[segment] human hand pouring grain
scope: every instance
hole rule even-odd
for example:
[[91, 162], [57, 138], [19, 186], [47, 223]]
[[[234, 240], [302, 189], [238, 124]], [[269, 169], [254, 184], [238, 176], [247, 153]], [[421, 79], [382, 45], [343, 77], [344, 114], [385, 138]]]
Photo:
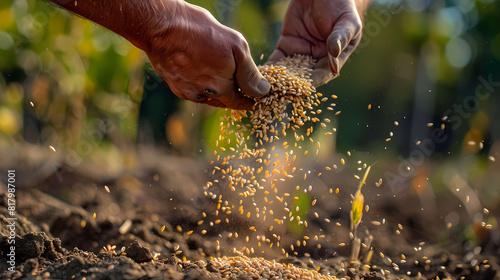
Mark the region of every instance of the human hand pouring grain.
[[[254, 104], [254, 99], [263, 97], [269, 92], [270, 86], [260, 73], [252, 59], [248, 44], [240, 33], [221, 24], [206, 9], [178, 0], [146, 0], [142, 1], [124, 0], [109, 0], [105, 1], [87, 0], [50, 0], [51, 2], [93, 21], [121, 35], [147, 54], [154, 68], [168, 84], [174, 94], [183, 99], [219, 107], [250, 110]], [[370, 0], [292, 0], [286, 14], [281, 35], [276, 49], [270, 57], [270, 63], [275, 63], [283, 57], [299, 54], [309, 55], [318, 61], [307, 79], [312, 78], [312, 83], [315, 87], [326, 83], [339, 73], [340, 69], [359, 43], [361, 36], [361, 19]], [[261, 68], [260, 71], [276, 71]], [[302, 117], [298, 114], [293, 119]]]
[[340, 70], [357, 47], [361, 40], [364, 14], [371, 0], [292, 0], [286, 12], [280, 37], [275, 50], [268, 59], [271, 64], [284, 57], [293, 55], [297, 53], [311, 56], [318, 61], [313, 70], [312, 75], [313, 85], [318, 86], [325, 84], [339, 75]]
[[212, 106], [239, 109], [251, 109], [254, 102], [251, 98], [263, 97], [269, 90], [269, 83], [262, 77], [252, 59], [248, 45], [244, 37], [238, 32], [219, 23], [207, 10], [183, 1], [171, 0], [147, 0], [143, 1], [127, 0], [108, 0], [104, 1], [84, 0], [50, 0], [58, 5], [89, 19], [121, 35], [147, 54], [154, 68], [168, 84], [171, 89], [178, 97], [199, 103], [204, 103]]

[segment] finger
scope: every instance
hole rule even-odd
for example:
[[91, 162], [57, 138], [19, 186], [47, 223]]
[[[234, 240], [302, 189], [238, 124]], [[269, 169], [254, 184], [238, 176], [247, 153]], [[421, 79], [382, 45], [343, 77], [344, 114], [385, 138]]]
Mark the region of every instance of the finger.
[[362, 27], [362, 23], [360, 18], [356, 11], [352, 11], [354, 12], [349, 12], [342, 15], [334, 26], [332, 31], [330, 35], [327, 40], [327, 45], [329, 53], [334, 57], [338, 57], [341, 53], [353, 39], [357, 37], [361, 31]]
[[238, 101], [237, 103], [223, 104], [223, 107], [232, 109], [241, 110], [245, 110], [249, 111], [253, 110], [253, 109], [255, 102], [254, 100], [247, 97], [242, 97], [246, 99]]
[[268, 60], [267, 64], [275, 63], [281, 59], [286, 56], [291, 56], [294, 54], [312, 54], [311, 47], [311, 42], [304, 38], [288, 35], [282, 35], [279, 40], [277, 44], [276, 48]]
[[228, 106], [216, 99], [210, 99], [204, 102], [198, 102], [196, 103], [205, 104], [214, 107], [231, 109], [238, 110], [252, 110], [253, 106], [248, 106], [248, 104], [242, 107], [243, 106]]
[[234, 55], [236, 66], [235, 77], [237, 85], [240, 87], [245, 94], [251, 97], [259, 98], [264, 96], [269, 93], [270, 88], [270, 84], [264, 78], [260, 73], [251, 57], [248, 47], [247, 43], [243, 39], [234, 51]]
[[338, 58], [338, 68], [340, 72], [340, 70], [346, 62], [348, 58], [352, 55], [359, 44], [361, 40], [361, 34], [359, 34], [359, 36], [352, 41], [351, 42], [345, 49], [342, 53]]
[[232, 109], [245, 110], [252, 110], [255, 103], [256, 102], [252, 99], [244, 96], [242, 93], [235, 90], [234, 92], [230, 92], [223, 95], [217, 94], [212, 94], [205, 92], [200, 93], [196, 95], [192, 98], [186, 99], [187, 100], [197, 103], [205, 104], [216, 107], [228, 108]]
[[361, 37], [359, 36], [350, 43], [338, 57], [332, 57], [329, 53], [328, 59], [324, 58], [318, 61], [314, 69], [311, 77], [313, 81], [313, 85], [316, 87], [327, 83], [333, 79], [338, 78], [340, 70], [354, 51], [359, 44]]
[[247, 98], [251, 102], [249, 103], [243, 103], [233, 104], [227, 105], [220, 101], [221, 100], [215, 99], [210, 98], [202, 102], [197, 102], [200, 103], [205, 104], [210, 106], [222, 108], [226, 108], [240, 110], [252, 110], [254, 102], [251, 99]]
[[225, 108], [224, 104], [218, 100], [216, 99], [208, 99], [202, 102], [198, 102], [196, 103], [204, 104], [215, 107]]
[[205, 90], [205, 92], [210, 99], [216, 99], [221, 102], [223, 107], [234, 109], [247, 110], [251, 110], [255, 102], [253, 98], [249, 98], [245, 96], [242, 92], [238, 90], [233, 79], [229, 80], [219, 80], [217, 84], [219, 92], [210, 93], [210, 91]]
[[200, 102], [207, 98], [205, 98], [199, 93], [201, 93], [198, 89], [198, 87], [190, 83], [179, 81], [171, 81], [167, 78], [165, 78], [165, 80], [173, 93], [180, 98], [184, 100], [189, 100], [195, 102]]
[[245, 96], [240, 92], [235, 91], [234, 93], [228, 96], [225, 95], [223, 96], [218, 97], [218, 101], [219, 101], [224, 105], [220, 107], [223, 107], [241, 110], [252, 110], [255, 103], [255, 99], [249, 98]]
[[335, 25], [332, 32], [327, 40], [327, 48], [333, 73], [338, 74], [340, 70], [340, 64], [335, 63], [334, 58], [338, 58], [346, 49], [350, 43], [360, 35], [362, 26], [361, 21], [357, 13], [351, 12], [352, 13], [347, 13], [341, 16], [338, 21]]
[[336, 75], [332, 74], [332, 70], [330, 68], [329, 63], [329, 59], [325, 57], [319, 60], [313, 70], [311, 77], [313, 86], [318, 87], [329, 82], [331, 80], [338, 76], [339, 75]]

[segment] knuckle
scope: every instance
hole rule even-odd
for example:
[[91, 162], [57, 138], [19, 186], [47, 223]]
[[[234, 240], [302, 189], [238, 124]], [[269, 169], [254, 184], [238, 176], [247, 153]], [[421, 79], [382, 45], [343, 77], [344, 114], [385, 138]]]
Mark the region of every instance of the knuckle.
[[354, 34], [360, 34], [362, 29], [363, 29], [363, 23], [362, 23], [360, 18], [358, 17], [360, 16], [356, 16], [356, 18], [355, 18], [353, 23], [354, 27]]
[[207, 96], [202, 93], [198, 92], [192, 87], [184, 83], [186, 85], [182, 86], [171, 87], [173, 93], [182, 99], [191, 101], [196, 102], [202, 102], [208, 98]]
[[357, 35], [357, 34], [361, 33], [362, 27], [363, 27], [363, 23], [362, 23], [361, 19], [357, 13], [353, 16], [352, 21], [352, 25], [354, 30], [354, 34]]
[[236, 45], [237, 47], [241, 48], [245, 52], [249, 50], [249, 46], [248, 43], [245, 38], [240, 32], [236, 31], [234, 31], [233, 36], [233, 41]]
[[351, 31], [353, 36], [354, 36], [361, 32], [363, 25], [362, 21], [357, 11], [353, 8], [351, 9], [347, 9], [342, 11], [340, 17], [340, 21], [344, 22], [346, 28], [350, 29], [350, 33]]
[[202, 103], [207, 102], [210, 98], [206, 95], [202, 93], [198, 93], [200, 94], [195, 94], [193, 99], [191, 100], [199, 103]]
[[[248, 83], [250, 86], [250, 87], [252, 90], [257, 87], [257, 85], [261, 79], [260, 74], [259, 72], [255, 71], [250, 71], [250, 72], [246, 74], [248, 74]], [[251, 94], [256, 94], [252, 92]]]
[[327, 41], [327, 45], [329, 46], [333, 46], [337, 45], [337, 40], [341, 39], [340, 36], [339, 32], [334, 31], [328, 36]]

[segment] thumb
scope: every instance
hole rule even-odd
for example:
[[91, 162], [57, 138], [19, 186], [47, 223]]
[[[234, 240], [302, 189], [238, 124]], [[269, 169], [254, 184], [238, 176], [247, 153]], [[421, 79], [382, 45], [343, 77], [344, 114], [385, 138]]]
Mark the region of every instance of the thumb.
[[235, 77], [237, 86], [239, 86], [245, 94], [251, 97], [258, 98], [262, 97], [269, 93], [270, 88], [270, 84], [264, 78], [259, 71], [253, 60], [252, 60], [248, 46], [245, 41], [244, 48], [239, 48], [234, 51], [236, 66]]

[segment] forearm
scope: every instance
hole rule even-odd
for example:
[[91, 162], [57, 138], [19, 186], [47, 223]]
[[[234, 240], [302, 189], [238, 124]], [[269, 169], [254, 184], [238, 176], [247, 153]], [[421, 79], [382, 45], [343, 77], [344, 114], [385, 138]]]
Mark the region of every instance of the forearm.
[[165, 26], [165, 22], [172, 18], [177, 12], [183, 1], [179, 0], [48, 0], [55, 4], [90, 20], [120, 35], [142, 50], [149, 51], [150, 38], [155, 35], [155, 32], [162, 32], [162, 27]]

